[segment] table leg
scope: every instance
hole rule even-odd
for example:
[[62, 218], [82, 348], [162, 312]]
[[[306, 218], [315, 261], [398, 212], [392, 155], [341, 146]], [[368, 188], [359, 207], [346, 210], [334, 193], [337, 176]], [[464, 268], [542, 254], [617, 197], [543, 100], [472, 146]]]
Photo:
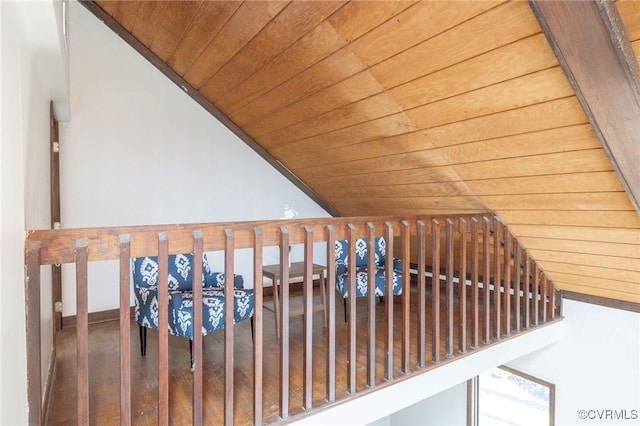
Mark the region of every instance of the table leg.
[[273, 290], [273, 296], [275, 311], [276, 333], [277, 338], [281, 337], [280, 336], [280, 305], [279, 298], [280, 300], [279, 290], [279, 282], [275, 278], [272, 280]]
[[324, 325], [326, 328], [328, 325], [327, 307], [326, 300], [326, 279], [325, 274], [323, 271], [320, 275], [320, 279], [319, 281], [321, 293], [321, 298], [323, 307], [323, 311]]

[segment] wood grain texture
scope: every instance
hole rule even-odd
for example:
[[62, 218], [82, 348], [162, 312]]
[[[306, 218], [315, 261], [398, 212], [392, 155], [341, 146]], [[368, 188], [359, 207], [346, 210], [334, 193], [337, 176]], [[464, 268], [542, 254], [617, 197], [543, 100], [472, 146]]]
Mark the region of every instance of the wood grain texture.
[[318, 91], [331, 86], [367, 68], [348, 48], [343, 48], [299, 73], [293, 78], [274, 88], [266, 94], [237, 110], [230, 113], [229, 117], [242, 126], [250, 122], [265, 116], [313, 94]]
[[515, 109], [537, 104], [551, 100], [564, 98], [572, 95], [572, 90], [560, 68], [554, 67], [472, 91], [405, 111], [407, 115], [415, 124], [417, 128], [425, 129]]
[[195, 17], [186, 31], [179, 44], [167, 62], [179, 75], [183, 75], [193, 64], [227, 22], [233, 15], [242, 3], [234, 1], [214, 1], [212, 2], [205, 2]]
[[[186, 86], [212, 105], [224, 123], [250, 138], [273, 166], [294, 176], [338, 215], [410, 214], [496, 210], [507, 226], [514, 226], [516, 236], [565, 243], [622, 244], [637, 248], [640, 219], [598, 137], [603, 131], [589, 121], [593, 113], [580, 102], [582, 94], [571, 85], [573, 78], [598, 72], [605, 76], [586, 85], [614, 107], [602, 109], [613, 118], [603, 126], [627, 133], [638, 121], [629, 107], [620, 112], [620, 105], [637, 102], [634, 90], [626, 90], [612, 80], [619, 60], [640, 55], [640, 5], [634, 1], [621, 0], [614, 3], [622, 23], [604, 28], [622, 48], [615, 60], [605, 60], [613, 51], [592, 36], [605, 40], [593, 21], [556, 13], [565, 32], [551, 34], [569, 41], [571, 49], [588, 49], [575, 57], [589, 59], [567, 78], [530, 5], [525, 2], [406, 1], [390, 2], [205, 2], [186, 5], [175, 2], [97, 2], [143, 44], [152, 48], [178, 75], [186, 77]], [[615, 271], [627, 261], [614, 250], [608, 254], [557, 251], [535, 245], [535, 258], [555, 264], [554, 273], [568, 273], [557, 265], [593, 266], [577, 275], [601, 279], [608, 260]], [[599, 2], [543, 2], [548, 7], [589, 8]], [[615, 15], [608, 3], [599, 10], [605, 21]], [[620, 137], [620, 144], [632, 143], [640, 132], [632, 132], [630, 137]], [[616, 292], [617, 278], [604, 291]], [[593, 33], [576, 37], [581, 28]], [[637, 159], [633, 151], [622, 159]], [[637, 160], [630, 173], [637, 175]], [[196, 14], [185, 12], [198, 6]]]
[[416, 3], [415, 0], [408, 1], [398, 1], [377, 3], [373, 2], [349, 2], [338, 12], [332, 16], [328, 20], [337, 33], [347, 42], [353, 41], [368, 33], [373, 29], [378, 27]]
[[291, 2], [235, 55], [226, 63], [209, 80], [200, 90], [210, 100], [215, 101], [228, 92], [233, 90], [237, 85], [259, 70], [310, 31], [345, 3], [338, 1], [315, 1], [313, 2]]
[[449, 161], [441, 150], [433, 149], [428, 139], [420, 131], [415, 131], [393, 136], [335, 148], [330, 151], [311, 152], [288, 159], [287, 164], [296, 168], [303, 168], [313, 166], [353, 162], [367, 159], [372, 160], [399, 155], [407, 155], [415, 152], [426, 164], [437, 166], [449, 165]]
[[640, 40], [640, 5], [636, 2], [632, 0], [619, 0], [615, 2], [623, 24], [630, 41], [633, 42]]
[[118, 2], [116, 7], [113, 12], [113, 17], [121, 23], [127, 30], [131, 31], [137, 20], [137, 17], [140, 6], [140, 2]]
[[203, 2], [197, 2], [179, 2], [178, 5], [172, 6], [169, 13], [165, 13], [163, 18], [150, 46], [150, 49], [161, 59], [165, 62], [169, 59], [175, 50], [187, 29], [196, 15], [200, 13]]
[[[221, 107], [230, 113], [242, 107], [261, 96], [339, 50], [346, 45], [345, 41], [336, 33], [328, 22], [324, 21], [302, 37], [285, 51], [237, 86], [234, 90], [225, 94], [218, 102]], [[267, 121], [271, 118], [271, 114], [261, 118]], [[251, 122], [248, 126], [255, 124]]]
[[550, 175], [589, 172], [606, 172], [613, 169], [601, 149], [593, 149], [522, 157], [511, 159], [478, 162], [455, 166], [456, 170], [462, 179], [469, 181], [476, 179], [501, 178], [525, 176], [532, 176], [544, 174]]
[[[386, 88], [391, 88], [427, 74], [461, 62], [498, 47], [538, 33], [540, 29], [526, 3], [520, 2], [510, 2], [494, 8], [471, 19], [465, 21], [447, 31], [441, 33], [412, 48], [402, 51], [389, 59], [372, 67], [372, 72]], [[465, 47], [460, 49], [462, 39]], [[438, 2], [428, 2], [432, 4]]]
[[289, 3], [285, 1], [267, 1], [263, 2], [244, 2], [227, 22], [218, 34], [208, 44], [205, 49], [184, 75], [185, 79], [194, 87], [199, 88], [205, 84], [215, 73], [241, 49], [272, 19]]
[[[545, 2], [531, 1], [531, 6], [573, 87], [602, 145], [637, 211], [640, 212], [640, 177], [637, 160], [640, 156], [640, 67], [636, 59], [631, 53], [631, 45], [620, 23], [620, 18], [614, 2], [571, 2], [553, 1]], [[592, 55], [594, 49], [598, 51], [598, 55]]]
[[[527, 75], [534, 72], [557, 66], [557, 62], [543, 34], [536, 34], [500, 47], [464, 61], [418, 78], [388, 90], [401, 107], [407, 109], [433, 102], [470, 91]], [[528, 57], [526, 61], [521, 60], [523, 56]]]
[[[131, 32], [141, 43], [147, 47], [150, 46], [159, 28], [165, 12], [170, 2], [166, 1], [141, 1], [136, 20]], [[102, 8], [104, 3], [105, 2], [100, 1], [98, 3]], [[112, 14], [107, 11], [111, 16]]]

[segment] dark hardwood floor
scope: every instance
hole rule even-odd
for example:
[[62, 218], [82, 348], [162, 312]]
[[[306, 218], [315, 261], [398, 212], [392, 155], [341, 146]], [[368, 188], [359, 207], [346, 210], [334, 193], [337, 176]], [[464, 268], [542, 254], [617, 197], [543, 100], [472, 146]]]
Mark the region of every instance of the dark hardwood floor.
[[[119, 424], [119, 362], [118, 321], [89, 325], [90, 416], [91, 424], [102, 425]], [[132, 320], [131, 343], [132, 423], [140, 425], [156, 425], [158, 412], [157, 397], [158, 374], [157, 361], [157, 332], [148, 331], [147, 356], [140, 357], [138, 327]], [[76, 425], [76, 364], [75, 329], [66, 329], [58, 333], [57, 350], [57, 362], [47, 424], [54, 425]], [[169, 335], [170, 424], [191, 425], [192, 374], [190, 369], [188, 341]], [[249, 320], [236, 324], [234, 412], [235, 425], [245, 425], [253, 423], [253, 344]], [[203, 394], [204, 424], [223, 424], [224, 371], [223, 330], [204, 337]], [[274, 315], [270, 309], [264, 309], [264, 358], [263, 413], [266, 424], [279, 421], [279, 344], [276, 337]], [[301, 413], [303, 404], [302, 317], [291, 317], [290, 322], [290, 416]], [[313, 395], [314, 407], [326, 404], [325, 329], [321, 312], [315, 312], [313, 319]], [[347, 398], [347, 333], [342, 300], [338, 294], [336, 300], [336, 400]], [[366, 386], [366, 371], [367, 299], [357, 299], [357, 392], [372, 390]], [[385, 339], [384, 304], [376, 303], [376, 385], [384, 384]], [[411, 286], [411, 330], [409, 374], [417, 372], [417, 299], [415, 286]], [[401, 376], [401, 301], [397, 296], [394, 301], [394, 377]], [[436, 368], [437, 364], [431, 363], [431, 301], [427, 293], [426, 312], [427, 316], [426, 349], [427, 369]], [[446, 312], [442, 290], [440, 358], [445, 362]], [[454, 357], [458, 355], [459, 323], [458, 303], [454, 307]], [[466, 345], [471, 345], [471, 311], [467, 302]]]

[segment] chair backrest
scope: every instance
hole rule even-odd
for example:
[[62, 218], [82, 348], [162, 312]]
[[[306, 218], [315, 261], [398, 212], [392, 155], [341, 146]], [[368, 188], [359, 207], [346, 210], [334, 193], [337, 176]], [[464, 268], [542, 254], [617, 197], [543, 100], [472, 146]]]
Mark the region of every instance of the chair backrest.
[[[193, 273], [192, 269], [193, 257], [191, 253], [183, 254], [169, 255], [168, 260], [168, 286], [170, 290], [187, 291], [192, 290]], [[139, 287], [150, 287], [158, 285], [158, 260], [157, 256], [152, 256], [148, 257], [140, 257], [132, 259], [133, 278], [134, 286]]]
[[[168, 286], [170, 290], [176, 291], [191, 291], [193, 279], [193, 256], [191, 253], [168, 255]], [[152, 256], [148, 257], [132, 258], [133, 281], [135, 287], [149, 287], [158, 285], [158, 261], [157, 256]], [[225, 274], [220, 272], [213, 272], [210, 267], [205, 253], [203, 253], [203, 287], [213, 287], [224, 288], [225, 278]], [[234, 288], [243, 289], [243, 277], [240, 275], [234, 275]]]
[[[336, 240], [335, 245], [335, 252], [336, 262], [339, 268], [344, 264], [343, 268], [348, 267], [349, 261], [348, 256], [349, 248], [349, 244], [348, 240]], [[356, 267], [362, 267], [367, 266], [368, 240], [364, 238], [358, 238], [356, 241], [355, 254], [356, 252]], [[377, 267], [382, 267], [385, 265], [386, 249], [386, 242], [384, 237], [377, 237], [374, 242], [375, 250], [375, 263]]]

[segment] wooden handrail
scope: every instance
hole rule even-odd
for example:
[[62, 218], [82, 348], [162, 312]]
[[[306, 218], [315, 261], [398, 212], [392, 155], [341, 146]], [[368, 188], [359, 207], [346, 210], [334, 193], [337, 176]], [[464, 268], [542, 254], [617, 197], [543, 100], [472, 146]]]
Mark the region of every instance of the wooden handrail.
[[[88, 343], [88, 262], [119, 259], [120, 280], [113, 291], [119, 291], [120, 395], [120, 424], [132, 424], [130, 322], [130, 258], [142, 256], [158, 256], [159, 269], [158, 398], [158, 424], [168, 424], [170, 420], [168, 353], [168, 255], [189, 252], [199, 259], [205, 251], [223, 251], [225, 273], [231, 277], [237, 269], [234, 255], [237, 249], [253, 248], [254, 313], [253, 368], [244, 374], [253, 376], [252, 422], [257, 425], [303, 414], [363, 392], [373, 391], [382, 384], [431, 368], [425, 357], [429, 350], [434, 363], [498, 342], [503, 338], [558, 318], [556, 303], [559, 296], [551, 281], [496, 215], [480, 213], [462, 215], [359, 217], [171, 225], [29, 231], [26, 242], [27, 341], [30, 345], [40, 341], [40, 266], [61, 263], [75, 263], [77, 271], [77, 420], [80, 425], [89, 420], [88, 358], [91, 350]], [[348, 268], [347, 324], [339, 338], [335, 296], [336, 274], [334, 246], [337, 240], [349, 240], [349, 258], [356, 257], [356, 239], [368, 239], [368, 281], [375, 281], [374, 239], [384, 237], [387, 243], [384, 305], [380, 307], [373, 291], [369, 291], [366, 303], [356, 300], [356, 268]], [[264, 327], [262, 277], [263, 248], [276, 245], [280, 252], [281, 301], [277, 385], [279, 399], [277, 417], [265, 420], [264, 387]], [[302, 243], [304, 248], [302, 361], [301, 404], [290, 407], [292, 393], [290, 380], [292, 337], [288, 319], [290, 310], [288, 246]], [[329, 321], [323, 337], [313, 330], [313, 275], [314, 243], [326, 242], [327, 282], [329, 291], [324, 307]], [[234, 425], [235, 373], [234, 349], [236, 345], [233, 309], [225, 309], [223, 418], [226, 425]], [[203, 397], [203, 338], [198, 332], [193, 338], [193, 424], [202, 424], [208, 407]], [[41, 401], [39, 350], [29, 350], [29, 402]], [[325, 395], [321, 402], [314, 398], [314, 367], [316, 359], [323, 359], [326, 366]], [[193, 285], [194, 330], [200, 329], [203, 321], [202, 287]], [[402, 260], [402, 294], [395, 302], [392, 296], [394, 257]], [[346, 394], [337, 394], [337, 365], [342, 366], [346, 380]], [[37, 403], [30, 414], [30, 423], [40, 424], [44, 416]], [[366, 330], [359, 329], [356, 309], [366, 310]], [[202, 282], [202, 265], [195, 265], [193, 283]], [[366, 351], [366, 369], [359, 369], [357, 365], [361, 351]], [[233, 286], [227, 285], [224, 290], [225, 300], [233, 300]], [[380, 308], [385, 324], [376, 324], [376, 311]], [[384, 327], [384, 341], [376, 338], [377, 327]], [[337, 347], [347, 347], [343, 357], [336, 357]], [[382, 364], [383, 377], [376, 377], [377, 362]], [[376, 348], [384, 350], [384, 360], [376, 358]], [[313, 350], [317, 343], [325, 347], [323, 351]], [[396, 344], [401, 351], [394, 357]]]

